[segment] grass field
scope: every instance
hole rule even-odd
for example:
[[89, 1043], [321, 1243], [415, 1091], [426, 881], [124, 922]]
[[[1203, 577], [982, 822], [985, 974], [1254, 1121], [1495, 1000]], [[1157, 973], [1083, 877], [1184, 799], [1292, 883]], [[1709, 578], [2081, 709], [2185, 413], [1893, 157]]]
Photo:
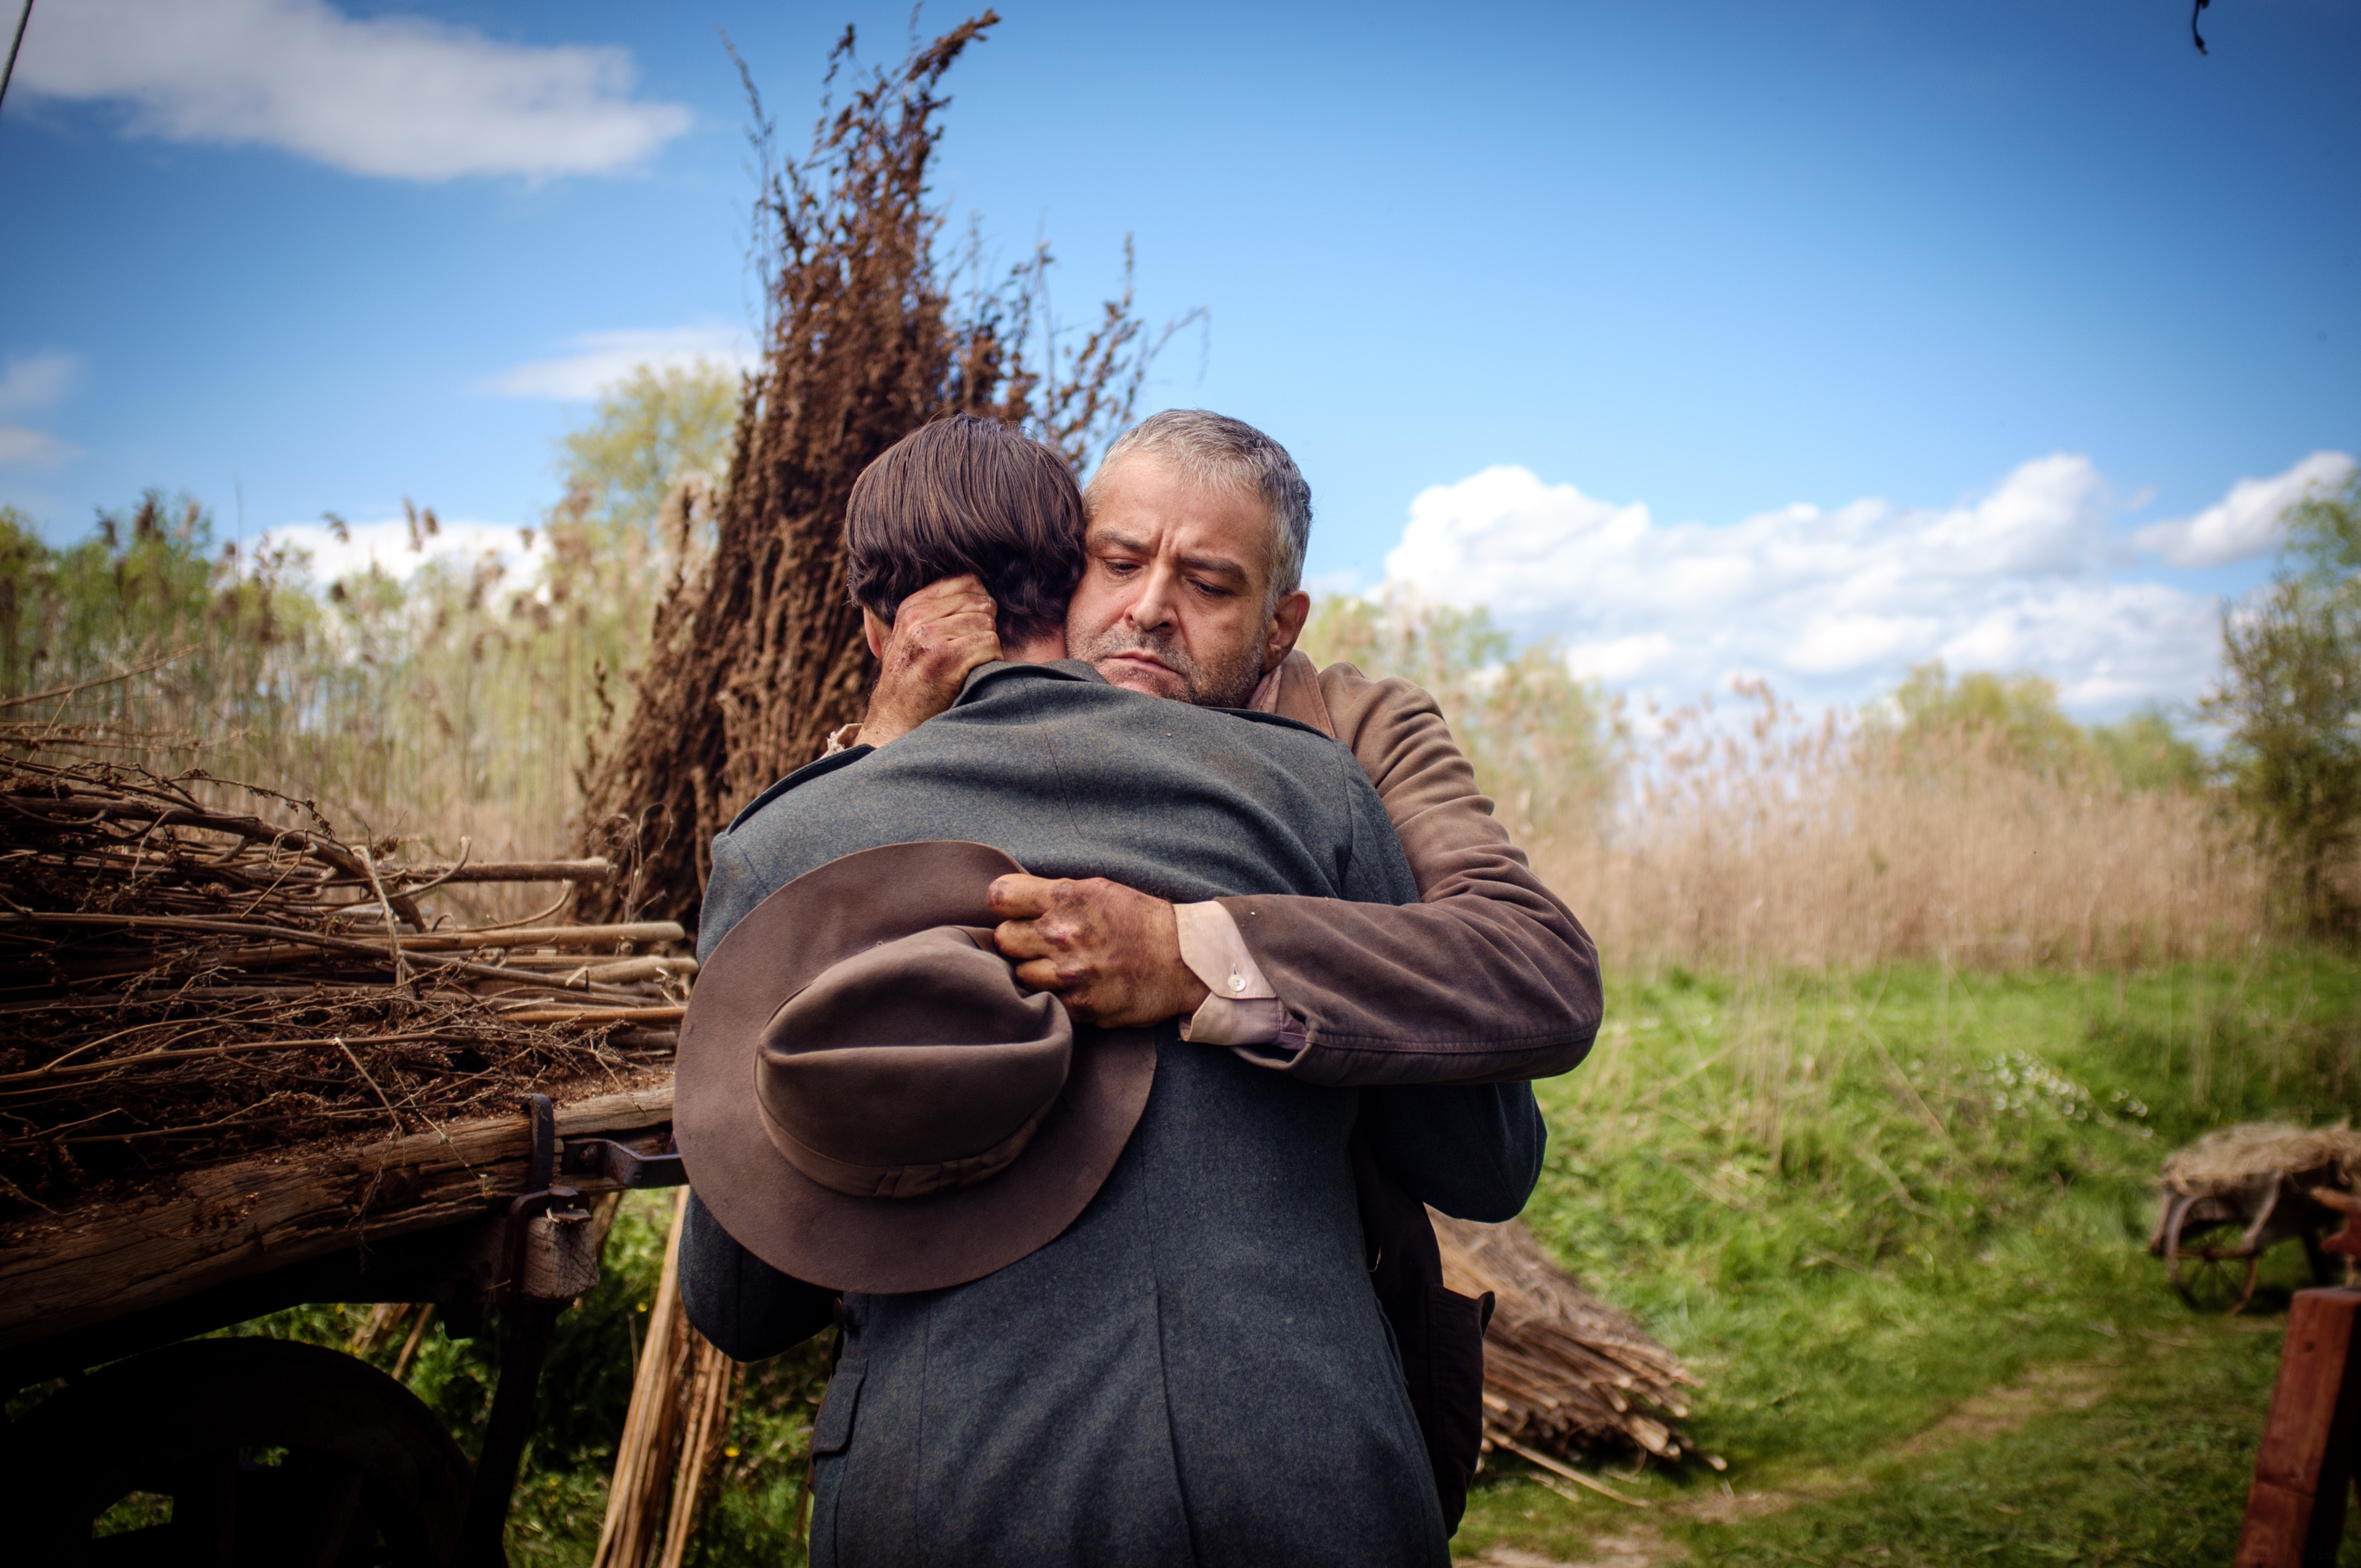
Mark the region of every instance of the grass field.
[[[2193, 1563], [2228, 1560], [2274, 1370], [2287, 1293], [2306, 1278], [2292, 1246], [2272, 1258], [2255, 1307], [2235, 1320], [2192, 1315], [2143, 1252], [2161, 1155], [2214, 1124], [2263, 1116], [2333, 1121], [2361, 1097], [2361, 963], [2325, 953], [2269, 953], [2244, 965], [2182, 966], [2144, 974], [1978, 973], [1903, 965], [1850, 976], [1693, 977], [1677, 970], [1611, 986], [1609, 1029], [1580, 1071], [1540, 1087], [1554, 1133], [1548, 1168], [1527, 1216], [1553, 1252], [1602, 1295], [1634, 1310], [1706, 1380], [1689, 1426], [1727, 1473], [1599, 1472], [1638, 1506], [1549, 1490], [1513, 1460], [1479, 1478], [1455, 1553], [1501, 1563]], [[599, 1289], [569, 1318], [544, 1388], [546, 1409], [511, 1531], [516, 1563], [587, 1563], [660, 1253], [667, 1205], [652, 1194], [623, 1210]], [[691, 1562], [718, 1565], [793, 1563], [805, 1427], [826, 1366], [818, 1344], [754, 1370]], [[490, 1346], [430, 1333], [410, 1382], [472, 1440], [489, 1404]], [[361, 1310], [308, 1309], [245, 1328], [342, 1343]]]
[[2256, 1305], [2237, 1320], [2192, 1315], [2141, 1249], [2155, 1217], [2151, 1183], [2161, 1154], [2217, 1124], [2269, 1115], [2317, 1122], [2349, 1113], [2361, 1085], [2360, 970], [2328, 955], [2274, 955], [2244, 966], [2181, 967], [2147, 975], [1981, 974], [1904, 967], [1839, 980], [1697, 981], [1677, 971], [1615, 990], [1612, 1029], [1584, 1069], [1542, 1088], [1554, 1135], [1549, 1168], [1527, 1216], [1557, 1255], [1602, 1294], [1634, 1310], [1707, 1380], [1691, 1428], [1728, 1473], [1609, 1475], [1609, 1484], [1647, 1508], [1547, 1491], [1514, 1462], [1480, 1482], [1455, 1551], [1511, 1563], [2189, 1563], [2228, 1560], [2273, 1376], [2287, 1292], [2310, 1277], [2293, 1246], [2270, 1258]]

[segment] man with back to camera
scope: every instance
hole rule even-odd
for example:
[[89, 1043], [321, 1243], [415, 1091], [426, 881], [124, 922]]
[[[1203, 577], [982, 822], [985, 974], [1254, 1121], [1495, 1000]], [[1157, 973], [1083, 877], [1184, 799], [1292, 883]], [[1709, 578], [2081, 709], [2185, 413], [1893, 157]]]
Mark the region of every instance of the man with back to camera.
[[[1373, 905], [1329, 905], [1320, 896], [1409, 897], [1410, 886], [1398, 860], [1378, 853], [1364, 823], [1347, 834], [1357, 863], [1348, 867], [1345, 883], [1278, 889], [1249, 869], [1243, 879], [1253, 886], [1224, 886], [1221, 876], [1191, 872], [1178, 862], [1210, 858], [1184, 844], [1164, 845], [1164, 861], [1142, 855], [1125, 838], [1118, 811], [1097, 842], [1037, 836], [1018, 857], [1032, 870], [1134, 869], [1131, 876], [1148, 894], [1105, 884], [1053, 883], [1022, 874], [1005, 877], [992, 890], [995, 906], [1010, 906], [1029, 896], [1041, 900], [1041, 910], [1002, 928], [1002, 942], [1022, 944], [1029, 933], [1046, 948], [1097, 954], [1080, 964], [1053, 965], [1060, 971], [1044, 977], [1067, 987], [1076, 1017], [1095, 1016], [1104, 1023], [1136, 1014], [1142, 1022], [1194, 1011], [1192, 1031], [1201, 1042], [1224, 1027], [1241, 1052], [1202, 1052], [1180, 1048], [1176, 1038], [1159, 1046], [1155, 1090], [1135, 1141], [1147, 1152], [1128, 1148], [1108, 1188], [1132, 1201], [1154, 1190], [1194, 1191], [1208, 1181], [1220, 1181], [1189, 1161], [1212, 1160], [1218, 1167], [1252, 1165], [1273, 1143], [1285, 1146], [1297, 1140], [1257, 1121], [1257, 1109], [1291, 1105], [1302, 1112], [1307, 1095], [1334, 1110], [1336, 1091], [1311, 1088], [1320, 1081], [1389, 1076], [1400, 1080], [1446, 1076], [1455, 1065], [1466, 1077], [1503, 1076], [1499, 1053], [1488, 1061], [1482, 1006], [1467, 1007], [1455, 1035], [1441, 1039], [1396, 1027], [1389, 1042], [1381, 1033], [1346, 1038], [1320, 1058], [1307, 1019], [1285, 1013], [1285, 1023], [1271, 1026], [1270, 1014], [1281, 1013], [1259, 973], [1251, 981], [1261, 1006], [1241, 1006], [1209, 989], [1177, 956], [1186, 920], [1160, 897], [1150, 896], [1159, 886], [1201, 894], [1182, 908], [1226, 916], [1232, 961], [1241, 948], [1235, 921], [1241, 916], [1252, 927], [1265, 912], [1283, 916], [1305, 893], [1320, 909], [1350, 911], [1358, 916], [1433, 916], [1433, 908], [1385, 909]], [[1415, 1518], [1387, 1510], [1401, 1501], [1400, 1422], [1388, 1434], [1385, 1422], [1362, 1407], [1383, 1406], [1380, 1395], [1327, 1412], [1318, 1424], [1337, 1432], [1366, 1428], [1356, 1474], [1323, 1475], [1308, 1497], [1300, 1487], [1312, 1476], [1297, 1475], [1290, 1486], [1268, 1467], [1237, 1468], [1239, 1453], [1255, 1453], [1259, 1446], [1238, 1433], [1301, 1419], [1311, 1408], [1303, 1399], [1287, 1399], [1284, 1376], [1250, 1363], [1241, 1370], [1251, 1386], [1224, 1389], [1222, 1379], [1191, 1381], [1188, 1360], [1168, 1343], [1162, 1349], [1173, 1506], [1167, 1512], [1175, 1535], [1130, 1540], [1125, 1549], [1126, 1560], [1166, 1560], [1168, 1552], [1158, 1550], [1140, 1559], [1137, 1553], [1157, 1541], [1170, 1548], [1169, 1561], [1244, 1560], [1274, 1550], [1312, 1552], [1314, 1561], [1433, 1561], [1439, 1554], [1440, 1532], [1430, 1526], [1431, 1512]], [[1117, 591], [1093, 598], [1087, 580], [1070, 618], [1079, 643], [1093, 653], [1101, 667], [1114, 666], [1128, 684], [1182, 696], [1226, 697], [1232, 702], [1276, 669], [1301, 622], [1301, 605], [1288, 606], [1289, 596], [1270, 591], [1280, 566], [1268, 536], [1274, 531], [1268, 516], [1258, 518], [1230, 507], [1228, 518], [1190, 518], [1187, 496], [1179, 506], [1167, 494], [1163, 511], [1178, 524], [1163, 526], [1122, 506], [1108, 507], [1103, 499], [1093, 519], [1090, 573]], [[944, 822], [954, 814], [946, 811], [939, 792], [932, 797], [920, 791], [924, 808], [896, 824], [877, 801], [940, 766], [949, 755], [964, 758], [962, 765], [980, 760], [961, 750], [979, 738], [994, 739], [994, 709], [1024, 710], [1037, 722], [1061, 695], [1087, 696], [1073, 689], [1097, 673], [1067, 663], [1036, 671], [1029, 681], [1005, 665], [979, 674], [952, 716], [966, 725], [967, 734], [947, 736], [939, 745], [924, 734], [872, 754], [865, 748], [831, 760], [830, 764], [797, 774], [774, 791], [717, 842], [712, 894], [708, 897], [704, 949], [708, 952], [753, 902], [829, 850], [903, 836], [947, 832]], [[1391, 1091], [1365, 1097], [1360, 1120], [1366, 1125], [1397, 1124], [1397, 1135], [1386, 1143], [1396, 1176], [1444, 1207], [1504, 1219], [1518, 1207], [1530, 1186], [1531, 1159], [1517, 1157], [1520, 1144], [1538, 1155], [1539, 1124], [1531, 1117], [1530, 1091], [1477, 1091], [1455, 1114], [1431, 1091]], [[749, 1258], [723, 1259], [723, 1272], [737, 1271], [720, 1290], [710, 1267], [700, 1267], [699, 1256], [717, 1249], [693, 1245], [686, 1255], [692, 1312], [723, 1345], [739, 1354], [763, 1354], [801, 1335], [794, 1332], [800, 1315], [805, 1333], [823, 1321], [811, 1321], [810, 1302], [791, 1304], [793, 1280], [757, 1278], [761, 1266]], [[845, 1545], [845, 1561], [893, 1561], [873, 1552], [915, 1516], [897, 1515], [890, 1500], [898, 1489], [905, 1506], [917, 1507], [916, 1486], [939, 1499], [944, 1479], [937, 1475], [930, 1484], [912, 1465], [899, 1487], [876, 1484], [880, 1474], [873, 1450], [871, 1485], [852, 1484], [846, 1473], [858, 1470], [863, 1434], [855, 1426], [840, 1452], [820, 1462], [821, 1511], [815, 1519], [815, 1561], [820, 1557], [824, 1519], [829, 1545]], [[1120, 1282], [1128, 1269], [1155, 1275], [1153, 1266], [1108, 1251], [1106, 1212], [1116, 1207], [1104, 1193], [1064, 1236], [989, 1278], [938, 1294], [925, 1312], [932, 1325], [943, 1313], [943, 1301], [961, 1303], [952, 1315], [965, 1312], [972, 1321], [992, 1318], [983, 1302], [1025, 1300], [1027, 1277], [1064, 1277], [1083, 1259], [1081, 1275], [1104, 1287], [1108, 1278]], [[1094, 1470], [1105, 1468], [1107, 1446], [1140, 1435], [1121, 1422], [1075, 1449], [1073, 1433], [1062, 1433], [1071, 1463], [1048, 1456], [1047, 1470], [1070, 1476], [1062, 1491], [1035, 1497], [1022, 1532], [1032, 1544], [1024, 1560], [1043, 1560], [1038, 1553], [1044, 1541], [1067, 1541], [1067, 1551], [1048, 1560], [1104, 1561], [1091, 1551], [1093, 1523], [1113, 1508], [1152, 1519], [1159, 1511], [1150, 1500], [1093, 1496], [1085, 1483]], [[846, 1302], [849, 1366], [858, 1352], [873, 1389], [862, 1424], [892, 1426], [892, 1401], [878, 1393], [881, 1357], [888, 1363], [906, 1349], [914, 1334], [901, 1299], [851, 1296]], [[1168, 710], [1160, 719], [1153, 707], [1144, 710], [1148, 727], [1164, 725], [1168, 739], [1176, 728], [1188, 728], [1194, 748], [1181, 761], [1182, 771], [1223, 773], [1247, 765], [1229, 754], [1240, 736], [1285, 754], [1285, 765], [1318, 773], [1325, 765], [1291, 736], [1284, 742], [1233, 718], [1207, 715], [1184, 720]], [[1200, 1286], [1193, 1299], [1188, 1278], [1167, 1279], [1163, 1286], [1182, 1317], [1200, 1316], [1249, 1340], [1269, 1323], [1257, 1321], [1254, 1273], [1229, 1277], [1229, 1288], [1211, 1292]], [[1226, 638], [1177, 631], [1159, 619], [1156, 594], [1181, 590], [1207, 605], [1246, 605], [1246, 614], [1232, 614]], [[1280, 1184], [1290, 1192], [1301, 1187], [1306, 1207], [1320, 1211], [1334, 1230], [1337, 1148], [1326, 1146], [1323, 1167], [1317, 1135], [1303, 1138], [1311, 1164]], [[1234, 1149], [1229, 1159], [1216, 1157], [1215, 1151], [1170, 1142], [1172, 1117], [1187, 1117], [1194, 1105], [1201, 1138], [1206, 1128], [1253, 1140], [1251, 1129], [1259, 1126], [1260, 1147]], [[1564, 1040], [1535, 1046], [1536, 1031], [1492, 1030], [1506, 1044], [1509, 1069], [1554, 1070], [1547, 1065], [1550, 1051], [1565, 1066], [1569, 1049]], [[1171, 755], [1129, 758], [1107, 781], [1118, 794], [1123, 785], [1170, 774], [1171, 790], [1183, 791], [1192, 786], [1173, 772]], [[1239, 1238], [1224, 1234], [1220, 1223], [1201, 1234], [1179, 1234], [1174, 1245], [1194, 1246], [1208, 1258], [1235, 1249]], [[990, 1542], [1014, 1539], [965, 1509], [968, 1522], [983, 1534], [969, 1536], [963, 1560], [991, 1560]], [[1112, 692], [1092, 698], [1102, 716], [1116, 715], [1115, 730], [1138, 729], [1143, 711], [1137, 702], [1109, 701]], [[1121, 937], [1147, 931], [1164, 938], [1160, 947], [1151, 940], [1158, 963], [1139, 964], [1121, 957]], [[1066, 907], [1082, 911], [1074, 925], [1083, 939], [1059, 941], [1058, 908], [1060, 897], [1080, 887], [1086, 894]], [[1071, 1304], [1047, 1301], [1018, 1318], [1031, 1332], [1054, 1332], [1060, 1310]], [[1134, 592], [1126, 608], [1109, 616], [1103, 606], [1136, 576], [1150, 578], [1146, 592]], [[1558, 1020], [1563, 1034], [1580, 1034], [1570, 1054], [1576, 1058], [1596, 1024], [1595, 1001], [1587, 1022]], [[1316, 1304], [1332, 1298], [1349, 1301], [1354, 1287], [1333, 1280], [1301, 1299]], [[776, 820], [781, 807], [790, 807], [792, 853], [780, 854], [777, 835], [762, 829], [786, 826]], [[708, 1215], [692, 1222], [692, 1239], [727, 1244], [729, 1237], [716, 1236]], [[993, 1496], [993, 1486], [979, 1489], [972, 1466], [961, 1466], [961, 1496]], [[1413, 978], [1394, 987], [1415, 1005], [1426, 1001], [1417, 993], [1433, 981]], [[1252, 954], [1228, 970], [1234, 991], [1254, 968]], [[1289, 1549], [1284, 1542], [1306, 1521], [1317, 1526], [1312, 1536]], [[850, 837], [828, 817], [868, 817]], [[1161, 1149], [1167, 1157], [1177, 1148], [1190, 1151], [1179, 1168], [1156, 1165]], [[1048, 637], [1031, 637], [1035, 658], [1056, 652]], [[1302, 816], [1317, 816], [1318, 808], [1298, 795], [1290, 808]], [[1246, 1069], [1242, 1058], [1282, 1067], [1280, 1074]], [[1350, 1332], [1327, 1349], [1349, 1360]], [[1195, 1343], [1201, 1355], [1226, 1340], [1219, 1333]], [[1345, 783], [1367, 793], [1357, 776], [1323, 786], [1349, 795]], [[1258, 1451], [1273, 1462], [1290, 1446], [1285, 1441]], [[1034, 956], [1017, 978], [1040, 984], [1030, 971], [1046, 961]], [[1290, 1071], [1311, 1058], [1322, 1069], [1318, 1075]], [[994, 584], [1005, 602], [1010, 598], [1005, 572]], [[904, 1412], [934, 1408], [919, 1396], [914, 1407], [906, 1399]], [[872, 620], [873, 646], [881, 641], [882, 617]], [[1226, 892], [1231, 903], [1215, 904], [1201, 895]], [[1334, 1004], [1315, 1001], [1315, 1027], [1322, 1021], [1317, 1010], [1338, 1011]], [[905, 605], [897, 635], [915, 623]], [[1101, 619], [1095, 625], [1085, 624], [1086, 611], [1097, 605]], [[1261, 1293], [1278, 1299], [1287, 1293], [1283, 1283]], [[1005, 727], [997, 739], [1005, 740], [1025, 724]], [[989, 839], [995, 823], [986, 823], [972, 833]], [[839, 1509], [850, 1509], [851, 1540]], [[1209, 1447], [1206, 1431], [1227, 1434]], [[1389, 861], [1390, 871], [1374, 867], [1373, 861]], [[766, 1305], [749, 1299], [771, 1292]], [[1235, 634], [1241, 624], [1251, 636], [1244, 640]], [[1113, 456], [1104, 470], [1121, 472]], [[1154, 826], [1143, 821], [1129, 837]], [[1047, 1535], [1038, 1532], [1046, 1519], [1051, 1524]], [[1168, 580], [1159, 587], [1152, 579], [1161, 574]], [[1190, 630], [1204, 633], [1202, 620]], [[1008, 1387], [1029, 1387], [1025, 1378]]]

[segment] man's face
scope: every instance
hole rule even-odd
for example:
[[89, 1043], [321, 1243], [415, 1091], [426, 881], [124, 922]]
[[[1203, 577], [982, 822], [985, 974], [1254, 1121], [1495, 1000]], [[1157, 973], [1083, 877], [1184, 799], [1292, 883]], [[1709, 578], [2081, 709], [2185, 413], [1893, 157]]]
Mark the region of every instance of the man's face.
[[1244, 706], [1262, 674], [1290, 649], [1309, 610], [1309, 595], [1294, 591], [1269, 604], [1271, 518], [1257, 496], [1202, 486], [1154, 455], [1127, 457], [1102, 477], [1086, 540], [1088, 565], [1068, 609], [1068, 655], [1088, 661], [1111, 685], [1202, 706]]

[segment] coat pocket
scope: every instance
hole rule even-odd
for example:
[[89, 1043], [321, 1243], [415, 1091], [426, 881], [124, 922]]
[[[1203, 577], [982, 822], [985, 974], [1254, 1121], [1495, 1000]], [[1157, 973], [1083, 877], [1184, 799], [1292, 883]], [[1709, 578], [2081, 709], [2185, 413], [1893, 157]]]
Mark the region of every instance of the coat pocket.
[[1428, 1288], [1425, 1373], [1430, 1382], [1426, 1435], [1446, 1532], [1455, 1531], [1465, 1509], [1467, 1484], [1476, 1468], [1482, 1439], [1484, 1365], [1484, 1338], [1494, 1307], [1492, 1293], [1470, 1299], [1438, 1284]]
[[829, 1384], [815, 1420], [811, 1439], [811, 1453], [818, 1457], [842, 1453], [851, 1439], [865, 1367], [840, 1365]]

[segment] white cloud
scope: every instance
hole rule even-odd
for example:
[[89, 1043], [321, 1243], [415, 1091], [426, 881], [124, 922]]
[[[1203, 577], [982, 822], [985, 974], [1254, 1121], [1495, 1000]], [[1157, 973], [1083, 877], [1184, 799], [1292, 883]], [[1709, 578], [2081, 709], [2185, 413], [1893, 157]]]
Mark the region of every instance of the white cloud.
[[1419, 494], [1400, 545], [1387, 556], [1388, 581], [1457, 604], [1485, 604], [1520, 633], [1559, 637], [1575, 673], [1680, 701], [1751, 671], [1806, 701], [1858, 704], [1894, 685], [1913, 663], [1940, 657], [1954, 668], [2035, 669], [2059, 681], [2068, 704], [2085, 714], [2114, 713], [2144, 699], [2187, 700], [2203, 687], [2218, 652], [2218, 599], [2169, 585], [2122, 578], [2114, 488], [2086, 457], [2061, 453], [2023, 463], [1986, 494], [1946, 509], [1910, 508], [1871, 498], [1832, 510], [1799, 503], [1722, 527], [1657, 523], [1646, 504], [1611, 502], [1504, 466]]
[[0, 367], [0, 416], [16, 415], [47, 408], [64, 397], [79, 376], [82, 361], [78, 355], [50, 350], [27, 354], [9, 354]]
[[2136, 548], [2160, 555], [2172, 565], [2201, 568], [2229, 564], [2265, 554], [2277, 546], [2284, 512], [2313, 492], [2334, 491], [2354, 474], [2355, 460], [2340, 452], [2316, 452], [2280, 474], [2268, 478], [2240, 478], [2222, 501], [2191, 518], [2164, 521], [2140, 529], [2132, 536]]
[[635, 71], [628, 51], [611, 47], [509, 45], [467, 29], [406, 16], [347, 17], [324, 0], [65, 0], [35, 7], [16, 82], [36, 94], [127, 104], [131, 133], [170, 140], [274, 147], [354, 174], [430, 181], [469, 175], [602, 173], [630, 168], [691, 125], [686, 106], [632, 99]]
[[471, 520], [441, 520], [437, 533], [422, 541], [423, 549], [412, 549], [411, 526], [403, 517], [398, 516], [348, 523], [344, 540], [328, 522], [297, 522], [271, 531], [257, 544], [292, 545], [311, 554], [313, 580], [323, 583], [376, 566], [398, 579], [407, 579], [431, 559], [472, 564], [487, 554], [495, 555], [522, 587], [524, 568], [547, 554], [546, 535], [535, 530], [530, 548], [519, 525]]
[[81, 450], [43, 431], [20, 426], [0, 425], [0, 466], [55, 466], [82, 455]]
[[[10, 354], [0, 364], [0, 417], [33, 412], [49, 407], [68, 394], [81, 369], [80, 356], [51, 350], [25, 354]], [[0, 466], [55, 466], [82, 455], [80, 450], [46, 431], [0, 422]]]
[[1565, 656], [1570, 669], [1578, 678], [1620, 682], [1633, 676], [1661, 660], [1674, 650], [1671, 639], [1661, 632], [1620, 638], [1599, 642], [1576, 643], [1566, 649]]
[[664, 367], [689, 367], [700, 360], [741, 371], [752, 368], [757, 361], [750, 338], [741, 331], [715, 324], [672, 329], [613, 331], [581, 334], [570, 340], [573, 353], [520, 364], [481, 382], [478, 389], [510, 396], [545, 398], [569, 401], [588, 400], [642, 364]]
[[1812, 617], [1787, 657], [1794, 669], [1812, 674], [1841, 673], [1884, 661], [1899, 649], [1924, 642], [1935, 625], [1924, 618], [1900, 618], [1857, 614], [1833, 616], [1823, 614]]

